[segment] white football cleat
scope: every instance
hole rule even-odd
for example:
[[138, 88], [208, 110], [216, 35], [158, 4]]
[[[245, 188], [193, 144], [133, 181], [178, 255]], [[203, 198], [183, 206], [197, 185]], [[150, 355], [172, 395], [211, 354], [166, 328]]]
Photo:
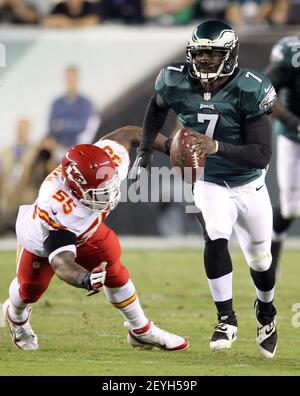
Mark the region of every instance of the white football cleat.
[[237, 320], [234, 314], [231, 316], [226, 316], [222, 317], [218, 315], [218, 323], [212, 336], [210, 343], [210, 347], [212, 351], [223, 350], [230, 349], [233, 343], [237, 338], [238, 329], [237, 324]]
[[[189, 347], [189, 343], [186, 339], [182, 337], [168, 332], [161, 329], [155, 325], [150, 321], [143, 329], [142, 333], [138, 330], [129, 329], [127, 338], [128, 342], [131, 346], [146, 349], [151, 349], [154, 347], [169, 351], [181, 351], [185, 350]], [[128, 327], [127, 322], [124, 326]]]
[[254, 306], [256, 316], [257, 326], [257, 333], [256, 344], [258, 349], [262, 355], [266, 358], [272, 358], [275, 356], [277, 348], [277, 338], [276, 319], [275, 317], [277, 312], [274, 306], [274, 310], [273, 315], [267, 316], [262, 316], [259, 311], [258, 307], [258, 303], [256, 299]]
[[31, 314], [32, 308], [30, 307], [26, 308], [28, 315], [27, 320], [20, 323], [14, 322], [11, 318], [9, 314], [9, 309], [10, 301], [8, 298], [3, 304], [2, 308], [11, 332], [11, 337], [14, 344], [19, 348], [25, 350], [37, 350], [39, 347], [38, 343], [38, 339], [36, 335], [33, 331], [29, 322]]

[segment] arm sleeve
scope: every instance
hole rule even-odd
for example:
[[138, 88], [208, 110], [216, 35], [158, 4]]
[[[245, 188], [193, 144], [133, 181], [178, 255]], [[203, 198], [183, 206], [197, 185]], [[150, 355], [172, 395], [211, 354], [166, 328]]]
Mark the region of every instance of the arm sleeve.
[[272, 128], [271, 123], [267, 115], [263, 115], [257, 118], [248, 120], [243, 123], [242, 131], [245, 143], [244, 145], [234, 145], [222, 142], [219, 142], [219, 147], [217, 155], [236, 163], [253, 168], [265, 169], [270, 161], [272, 153]]
[[143, 132], [142, 136], [139, 151], [152, 152], [152, 148], [156, 137], [160, 131], [165, 121], [168, 114], [169, 108], [163, 105], [163, 101], [162, 101], [156, 92], [151, 98], [146, 111], [143, 124]]
[[44, 242], [44, 248], [48, 256], [50, 263], [56, 255], [64, 251], [72, 251], [76, 256], [76, 235], [70, 231], [64, 230], [59, 230], [57, 231], [50, 231], [48, 236]]

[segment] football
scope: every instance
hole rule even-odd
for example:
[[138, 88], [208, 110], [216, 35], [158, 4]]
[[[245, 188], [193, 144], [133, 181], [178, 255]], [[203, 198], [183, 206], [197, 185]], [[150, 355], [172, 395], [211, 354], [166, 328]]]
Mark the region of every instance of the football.
[[184, 181], [191, 184], [195, 182], [200, 179], [203, 173], [204, 168], [205, 164], [205, 157], [201, 158], [196, 152], [191, 153], [190, 151], [192, 146], [194, 143], [194, 138], [189, 134], [189, 130], [185, 128], [182, 128], [178, 130], [173, 139], [170, 151], [170, 158], [172, 166], [178, 170], [182, 177]]

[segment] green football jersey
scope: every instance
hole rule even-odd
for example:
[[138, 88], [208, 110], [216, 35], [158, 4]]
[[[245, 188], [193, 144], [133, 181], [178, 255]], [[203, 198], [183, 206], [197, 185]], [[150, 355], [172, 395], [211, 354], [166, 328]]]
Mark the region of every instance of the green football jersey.
[[[242, 68], [238, 70], [226, 84], [211, 94], [203, 91], [198, 81], [190, 77], [185, 63], [177, 63], [164, 67], [157, 78], [155, 88], [165, 103], [174, 110], [184, 127], [205, 134], [216, 140], [241, 146], [244, 142], [241, 129], [243, 121], [269, 113], [276, 99], [276, 93], [269, 79], [259, 72], [255, 70]], [[221, 185], [227, 185], [231, 187], [239, 186], [248, 183], [260, 176], [262, 172], [260, 169], [250, 168], [224, 159], [217, 155], [207, 156], [204, 172], [204, 180]]]
[[[288, 110], [299, 117], [300, 117], [300, 43], [300, 36], [292, 36], [281, 39], [273, 48], [271, 54], [271, 64], [273, 68], [280, 68], [284, 70], [285, 80], [280, 88], [282, 88], [282, 99]], [[300, 139], [295, 132], [289, 131], [283, 123], [277, 121], [276, 123], [275, 130], [279, 133], [296, 142], [300, 143]]]

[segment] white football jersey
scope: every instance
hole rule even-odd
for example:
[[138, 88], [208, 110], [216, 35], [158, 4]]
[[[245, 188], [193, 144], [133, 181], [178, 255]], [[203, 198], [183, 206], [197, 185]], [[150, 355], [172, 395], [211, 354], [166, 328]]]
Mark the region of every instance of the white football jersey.
[[[67, 230], [75, 234], [77, 238], [77, 246], [84, 244], [96, 231], [103, 220], [107, 217], [108, 213], [100, 214], [92, 211], [82, 206], [79, 202], [66, 188], [62, 182], [61, 177], [61, 166], [58, 166], [45, 180], [42, 184], [36, 202], [32, 205], [25, 205], [20, 207], [16, 225], [16, 230], [18, 241], [25, 249], [38, 256], [47, 257], [43, 244], [45, 240], [49, 235], [49, 231], [60, 230]], [[114, 161], [117, 167], [121, 181], [127, 177], [129, 165], [129, 156], [127, 150], [121, 145], [114, 141], [108, 140], [103, 140], [94, 144], [106, 151]], [[68, 247], [64, 250], [72, 250], [76, 255], [76, 249], [73, 247]]]

